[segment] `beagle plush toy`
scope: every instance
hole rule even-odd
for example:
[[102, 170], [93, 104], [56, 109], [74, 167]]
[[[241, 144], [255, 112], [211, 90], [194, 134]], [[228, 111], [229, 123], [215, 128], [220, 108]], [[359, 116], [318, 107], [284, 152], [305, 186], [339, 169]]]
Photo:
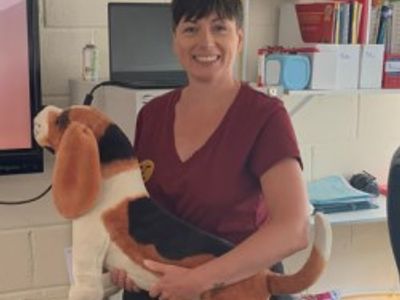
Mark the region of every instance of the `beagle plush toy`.
[[[127, 273], [141, 289], [148, 290], [157, 280], [157, 275], [146, 268], [143, 262], [145, 258], [165, 263], [191, 268], [208, 261], [229, 251], [233, 247], [230, 243], [197, 229], [193, 226], [182, 221], [161, 208], [149, 197], [143, 182], [138, 161], [129, 140], [117, 126], [104, 114], [92, 107], [86, 106], [73, 106], [64, 110], [49, 105], [37, 115], [34, 121], [34, 132], [36, 141], [42, 146], [55, 152], [56, 157], [53, 173], [53, 196], [55, 205], [61, 215], [72, 220], [72, 264], [74, 281], [70, 289], [69, 300], [102, 300], [104, 295], [102, 270], [114, 268], [124, 269]], [[329, 225], [321, 215], [317, 214], [315, 220], [315, 237], [311, 253], [306, 263], [297, 273], [290, 275], [281, 275], [268, 271], [257, 274], [250, 278], [218, 290], [204, 293], [200, 299], [215, 300], [265, 300], [272, 294], [287, 294], [299, 292], [313, 284], [322, 272], [329, 256], [331, 241], [331, 234]]]

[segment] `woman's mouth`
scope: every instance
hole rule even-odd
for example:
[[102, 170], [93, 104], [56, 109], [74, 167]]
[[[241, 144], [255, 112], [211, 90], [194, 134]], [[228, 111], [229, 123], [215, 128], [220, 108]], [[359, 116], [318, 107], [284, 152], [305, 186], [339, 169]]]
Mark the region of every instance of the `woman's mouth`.
[[193, 59], [201, 63], [213, 63], [220, 59], [220, 56], [218, 55], [193, 55]]

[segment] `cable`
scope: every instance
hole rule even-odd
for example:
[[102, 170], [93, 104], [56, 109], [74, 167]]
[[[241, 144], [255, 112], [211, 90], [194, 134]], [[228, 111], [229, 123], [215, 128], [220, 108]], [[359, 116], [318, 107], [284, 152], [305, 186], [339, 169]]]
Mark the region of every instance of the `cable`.
[[137, 87], [127, 82], [117, 81], [109, 80], [111, 81], [104, 81], [94, 86], [91, 90], [85, 97], [83, 103], [83, 105], [88, 105], [89, 107], [92, 103], [94, 98], [93, 95], [95, 91], [99, 88], [103, 86], [115, 86], [129, 88], [135, 88]]
[[30, 203], [38, 200], [43, 197], [51, 190], [52, 186], [51, 184], [46, 190], [39, 195], [35, 197], [30, 199], [17, 201], [13, 202], [10, 202], [0, 201], [0, 205], [21, 205]]

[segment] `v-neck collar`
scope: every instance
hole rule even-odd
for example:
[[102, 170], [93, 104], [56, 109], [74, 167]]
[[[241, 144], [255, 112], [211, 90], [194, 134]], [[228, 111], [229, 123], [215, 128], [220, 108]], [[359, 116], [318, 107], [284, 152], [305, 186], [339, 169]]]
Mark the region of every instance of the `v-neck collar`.
[[239, 88], [234, 99], [225, 113], [225, 114], [215, 129], [202, 145], [192, 153], [193, 154], [183, 161], [182, 160], [179, 155], [176, 147], [174, 127], [175, 123], [175, 108], [177, 103], [181, 97], [182, 89], [179, 89], [175, 95], [172, 100], [172, 104], [170, 107], [170, 117], [168, 121], [168, 139], [170, 142], [170, 147], [173, 157], [179, 165], [183, 167], [191, 164], [191, 162], [196, 160], [201, 154], [214, 144], [214, 142], [218, 137], [220, 133], [223, 129], [230, 118], [234, 109], [243, 90], [244, 85], [245, 84], [241, 83]]

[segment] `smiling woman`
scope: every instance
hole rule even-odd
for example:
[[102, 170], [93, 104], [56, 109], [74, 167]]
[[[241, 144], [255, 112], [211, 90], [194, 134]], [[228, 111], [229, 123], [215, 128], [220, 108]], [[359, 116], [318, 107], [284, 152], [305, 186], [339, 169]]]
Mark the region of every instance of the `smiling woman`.
[[[230, 241], [236, 246], [225, 254], [193, 269], [188, 269], [149, 262], [146, 266], [151, 270], [162, 275], [158, 283], [150, 289], [150, 294], [125, 293], [125, 299], [149, 299], [149, 295], [163, 299], [193, 299], [204, 293], [244, 280], [275, 265], [285, 257], [307, 246], [308, 235], [307, 199], [301, 173], [302, 164], [296, 139], [289, 117], [282, 102], [255, 91], [248, 85], [236, 79], [234, 75], [234, 63], [242, 48], [243, 38], [243, 9], [241, 0], [175, 0], [171, 2], [172, 10], [173, 49], [188, 76], [188, 85], [154, 99], [141, 109], [137, 120], [135, 149], [140, 162], [152, 163], [152, 175], [146, 177], [146, 187], [154, 200], [174, 215], [207, 232]], [[116, 271], [115, 282], [129, 290], [135, 290], [135, 283]], [[290, 189], [286, 185], [287, 181], [291, 183]]]

